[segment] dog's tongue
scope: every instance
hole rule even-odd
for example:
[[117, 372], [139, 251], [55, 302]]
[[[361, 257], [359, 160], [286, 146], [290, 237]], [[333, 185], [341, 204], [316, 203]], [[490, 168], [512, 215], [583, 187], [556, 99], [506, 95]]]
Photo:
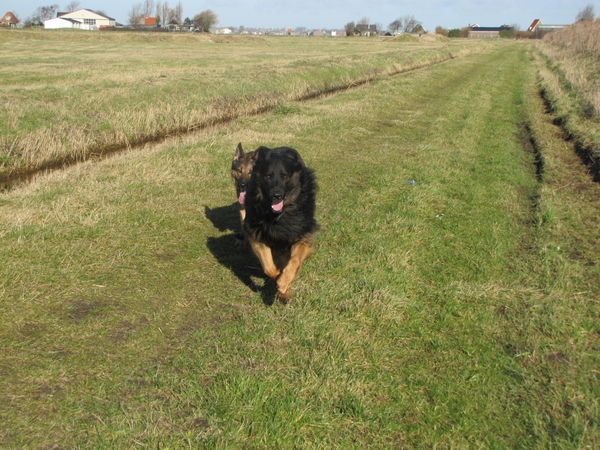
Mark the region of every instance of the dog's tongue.
[[245, 203], [245, 199], [246, 193], [247, 192], [243, 191], [241, 192], [240, 193], [238, 199], [239, 204], [244, 205]]
[[281, 212], [283, 208], [284, 203], [283, 200], [281, 200], [272, 203], [272, 210], [275, 212]]

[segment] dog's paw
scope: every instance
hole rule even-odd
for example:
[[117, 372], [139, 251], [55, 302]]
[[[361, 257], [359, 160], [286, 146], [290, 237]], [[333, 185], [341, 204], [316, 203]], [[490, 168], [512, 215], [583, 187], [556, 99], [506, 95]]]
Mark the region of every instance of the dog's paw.
[[277, 298], [281, 304], [287, 304], [291, 298], [291, 293], [289, 289], [287, 292], [278, 292], [277, 294]]

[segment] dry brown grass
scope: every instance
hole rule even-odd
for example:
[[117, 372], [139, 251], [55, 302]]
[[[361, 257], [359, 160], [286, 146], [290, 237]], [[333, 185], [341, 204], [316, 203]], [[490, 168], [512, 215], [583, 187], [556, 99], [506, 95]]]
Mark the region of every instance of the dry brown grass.
[[228, 120], [273, 109], [279, 105], [362, 84], [377, 77], [428, 66], [483, 48], [482, 44], [466, 42], [427, 42], [410, 44], [378, 40], [311, 39], [307, 38], [226, 36], [162, 33], [96, 33], [13, 30], [0, 32], [0, 56], [3, 60], [0, 72], [3, 82], [0, 86], [0, 178], [72, 162], [142, 144]]
[[593, 21], [581, 21], [554, 33], [547, 34], [544, 39], [545, 42], [556, 47], [562, 48], [572, 54], [577, 54], [581, 56], [593, 56], [600, 60], [600, 18]]
[[600, 115], [600, 19], [593, 21], [582, 21], [557, 32], [548, 34], [540, 44], [540, 48], [554, 66], [554, 70], [558, 77], [563, 79], [561, 83], [565, 89], [570, 90], [577, 99], [580, 105], [582, 115], [598, 119]]
[[562, 125], [569, 137], [575, 141], [578, 152], [596, 179], [600, 179], [600, 19], [593, 21], [586, 21], [577, 23], [560, 31], [549, 34], [537, 45], [544, 63], [539, 65], [539, 78], [542, 92], [549, 108], [556, 117], [556, 121]]

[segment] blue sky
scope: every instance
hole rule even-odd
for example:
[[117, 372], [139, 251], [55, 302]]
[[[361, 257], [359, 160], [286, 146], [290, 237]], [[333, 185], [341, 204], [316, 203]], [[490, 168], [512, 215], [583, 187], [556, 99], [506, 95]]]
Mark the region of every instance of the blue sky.
[[[398, 17], [412, 15], [423, 24], [427, 30], [433, 31], [438, 24], [446, 28], [458, 28], [476, 23], [482, 26], [494, 26], [518, 24], [522, 29], [526, 29], [534, 19], [540, 19], [547, 24], [566, 24], [573, 23], [578, 12], [588, 4], [593, 5], [596, 15], [600, 15], [600, 0], [321, 0], [209, 0], [205, 1], [181, 0], [185, 17], [192, 17], [203, 10], [212, 9], [219, 17], [219, 26], [285, 28], [307, 27], [312, 28], [342, 29], [345, 23], [368, 17], [371, 23], [380, 23], [385, 28]], [[126, 25], [128, 12], [134, 4], [143, 2], [140, 0], [80, 0], [80, 7], [95, 10], [101, 10], [121, 23]], [[0, 0], [0, 15], [9, 10], [15, 13], [24, 20], [40, 6], [58, 4], [61, 11], [70, 0]], [[177, 4], [176, 0], [168, 0], [171, 7]]]

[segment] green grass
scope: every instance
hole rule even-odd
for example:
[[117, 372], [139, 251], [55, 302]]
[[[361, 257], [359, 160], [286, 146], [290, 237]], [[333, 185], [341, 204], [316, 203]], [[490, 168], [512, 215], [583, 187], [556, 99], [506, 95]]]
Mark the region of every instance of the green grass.
[[[0, 446], [10, 448], [129, 448], [135, 446], [169, 448], [431, 448], [594, 448], [598, 446], [598, 283], [598, 232], [585, 224], [598, 214], [597, 189], [568, 157], [537, 95], [528, 46], [511, 42], [419, 71], [376, 79], [367, 85], [313, 101], [283, 103], [270, 114], [240, 118], [229, 125], [50, 174], [0, 197], [0, 246], [4, 262], [0, 267]], [[291, 304], [266, 306], [260, 291], [264, 281], [255, 258], [235, 248], [234, 230], [238, 227], [234, 188], [227, 172], [238, 141], [248, 150], [259, 145], [291, 145], [317, 173], [320, 189], [316, 216], [322, 228], [314, 255], [304, 266], [293, 286]], [[521, 137], [524, 123], [529, 124], [537, 150], [544, 155], [544, 179], [537, 179], [534, 154]]]

